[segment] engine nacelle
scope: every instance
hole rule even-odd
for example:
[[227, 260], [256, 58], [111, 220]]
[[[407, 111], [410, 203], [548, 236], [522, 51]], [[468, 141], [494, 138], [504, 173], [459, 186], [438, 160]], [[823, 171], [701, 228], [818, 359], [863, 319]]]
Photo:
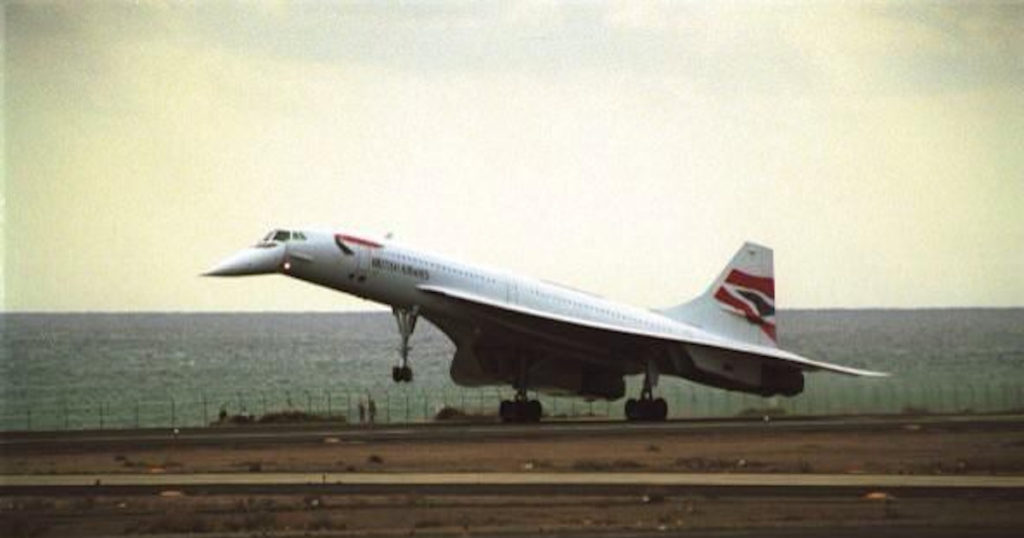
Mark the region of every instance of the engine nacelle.
[[763, 396], [772, 396], [780, 394], [784, 396], [794, 396], [801, 393], [804, 388], [804, 377], [802, 372], [798, 369], [790, 367], [768, 364], [764, 364], [761, 373], [761, 386], [759, 394]]
[[[583, 396], [587, 398], [618, 399], [625, 395], [625, 384], [622, 374], [575, 360], [550, 359], [533, 361], [527, 374], [528, 385], [532, 389], [548, 393]], [[464, 346], [457, 349], [450, 371], [453, 381], [462, 386], [480, 386], [500, 384], [515, 384], [519, 371], [519, 360], [517, 355], [508, 349]]]
[[688, 348], [689, 366], [685, 371], [685, 376], [698, 382], [721, 388], [755, 394], [767, 397], [776, 395], [793, 396], [802, 392], [804, 387], [804, 379], [802, 371], [790, 365], [768, 359], [757, 359], [740, 352], [718, 349], [694, 347]]
[[538, 361], [531, 366], [528, 377], [530, 386], [545, 392], [562, 393], [582, 396], [588, 398], [599, 398], [612, 400], [620, 398], [625, 394], [625, 384], [622, 374], [592, 366], [583, 362], [553, 359]]
[[625, 396], [625, 383], [622, 375], [604, 370], [589, 368], [584, 364], [582, 371], [582, 382], [580, 390], [580, 394], [586, 397], [597, 397], [609, 400], [615, 400]]

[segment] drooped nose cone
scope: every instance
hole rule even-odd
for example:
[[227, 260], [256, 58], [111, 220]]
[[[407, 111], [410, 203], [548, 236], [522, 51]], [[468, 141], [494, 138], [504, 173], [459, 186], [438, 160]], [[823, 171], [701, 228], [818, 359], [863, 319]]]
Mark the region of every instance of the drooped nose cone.
[[206, 276], [237, 276], [269, 274], [278, 272], [284, 259], [285, 249], [283, 243], [271, 246], [261, 246], [248, 248], [224, 260], [202, 275]]

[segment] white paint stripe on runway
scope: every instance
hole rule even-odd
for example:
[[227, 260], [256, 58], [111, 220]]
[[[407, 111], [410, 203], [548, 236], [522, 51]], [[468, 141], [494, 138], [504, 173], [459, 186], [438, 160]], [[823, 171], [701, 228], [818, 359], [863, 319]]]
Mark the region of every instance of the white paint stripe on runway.
[[106, 486], [140, 486], [155, 487], [221, 485], [293, 485], [316, 484], [369, 485], [604, 485], [697, 486], [832, 487], [853, 487], [890, 488], [898, 487], [987, 488], [1024, 488], [1024, 476], [966, 476], [795, 474], [705, 474], [683, 473], [206, 473], [202, 474], [93, 474], [71, 475], [0, 475], [0, 486], [23, 487], [93, 486], [98, 484]]

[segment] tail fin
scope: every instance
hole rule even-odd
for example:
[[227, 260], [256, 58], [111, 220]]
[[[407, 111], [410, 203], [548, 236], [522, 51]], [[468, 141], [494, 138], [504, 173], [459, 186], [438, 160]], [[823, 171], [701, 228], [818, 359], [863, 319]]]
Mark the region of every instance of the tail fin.
[[690, 302], [662, 311], [667, 316], [718, 335], [764, 346], [777, 347], [775, 311], [773, 252], [770, 248], [748, 242], [743, 245], [709, 288], [700, 296]]

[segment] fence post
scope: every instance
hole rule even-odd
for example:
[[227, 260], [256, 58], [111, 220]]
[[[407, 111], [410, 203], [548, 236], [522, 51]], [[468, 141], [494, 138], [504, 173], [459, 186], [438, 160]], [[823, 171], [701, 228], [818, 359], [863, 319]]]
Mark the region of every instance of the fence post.
[[26, 421], [27, 427], [26, 429], [30, 431], [32, 430], [32, 413], [31, 408], [27, 408], [26, 413]]
[[170, 395], [171, 411], [171, 426], [173, 429], [176, 425], [176, 406], [174, 397]]
[[99, 405], [99, 429], [102, 430], [104, 429], [104, 407], [103, 402], [104, 401], [100, 400]]
[[327, 415], [328, 419], [332, 418], [332, 403], [331, 394], [329, 389], [328, 388], [326, 392], [327, 402]]
[[203, 426], [207, 428], [210, 424], [208, 418], [208, 406], [207, 399], [205, 393], [201, 393], [201, 398], [203, 414]]
[[140, 404], [138, 399], [136, 397], [134, 406], [135, 422], [135, 426], [137, 430], [140, 426]]
[[65, 431], [69, 429], [69, 418], [67, 402], [66, 397], [63, 401], [64, 421], [64, 429]]

